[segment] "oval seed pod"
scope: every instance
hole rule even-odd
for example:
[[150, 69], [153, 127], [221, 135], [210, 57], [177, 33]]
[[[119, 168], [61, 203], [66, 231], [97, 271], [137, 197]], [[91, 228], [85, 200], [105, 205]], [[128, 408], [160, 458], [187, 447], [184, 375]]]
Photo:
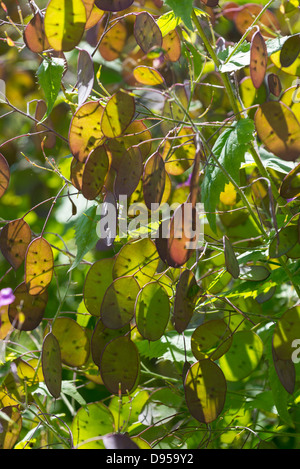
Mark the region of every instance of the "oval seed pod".
[[268, 85], [270, 93], [272, 93], [274, 96], [279, 97], [281, 93], [282, 88], [281, 84], [280, 79], [278, 76], [273, 73], [272, 73], [268, 75]]
[[102, 131], [105, 136], [109, 138], [113, 138], [118, 137], [124, 132], [131, 122], [134, 116], [135, 110], [135, 101], [134, 97], [122, 91], [119, 91], [111, 97], [105, 107], [103, 112], [101, 125]]
[[3, 255], [15, 270], [17, 270], [23, 262], [25, 258], [26, 252], [29, 244], [31, 240], [31, 231], [29, 225], [22, 219], [17, 219], [6, 224], [2, 229], [0, 233], [0, 248]]
[[106, 151], [104, 146], [100, 146], [92, 150], [85, 163], [83, 171], [82, 180], [82, 193], [85, 198], [89, 200], [94, 200], [100, 193], [104, 185], [105, 180], [109, 169], [109, 159]]
[[140, 292], [137, 298], [135, 306], [135, 310], [136, 324], [139, 332], [144, 338], [150, 341], [155, 341], [160, 339], [164, 333], [169, 320], [170, 310], [170, 304], [168, 295], [165, 289], [157, 282], [150, 282], [145, 285]]
[[134, 315], [134, 307], [137, 295], [138, 295], [140, 288], [136, 280], [132, 275], [127, 277], [120, 277], [113, 281], [106, 291], [101, 306], [101, 320], [105, 326], [111, 329], [121, 329], [131, 321]]
[[160, 154], [157, 152], [152, 155], [149, 158], [146, 162], [144, 167], [143, 180], [143, 193], [145, 202], [148, 209], [151, 210], [151, 204], [156, 204], [160, 205], [164, 193], [166, 178], [165, 164]]
[[25, 261], [25, 281], [29, 294], [34, 295], [38, 295], [45, 291], [51, 282], [53, 276], [54, 266], [54, 262], [52, 249], [49, 243], [42, 237], [38, 237], [31, 242], [27, 249]]
[[0, 198], [3, 196], [7, 189], [9, 184], [10, 178], [10, 169], [5, 157], [1, 154], [0, 155]]
[[254, 120], [259, 139], [263, 142], [267, 150], [273, 153], [280, 158], [287, 161], [296, 161], [300, 154], [300, 125], [295, 115], [288, 106], [279, 101], [267, 101], [258, 108], [255, 114]]
[[15, 301], [9, 305], [8, 314], [9, 319], [14, 328], [23, 331], [31, 331], [37, 328], [44, 316], [44, 312], [48, 301], [48, 292], [45, 291], [39, 295], [34, 296], [29, 294], [25, 283], [23, 281], [14, 291]]
[[204, 359], [193, 364], [187, 372], [184, 385], [185, 395], [187, 406], [192, 416], [199, 421], [203, 423], [209, 423], [215, 420], [219, 416], [223, 409], [225, 402], [227, 387], [226, 380], [222, 371], [218, 365], [209, 359]]
[[259, 30], [253, 35], [251, 42], [250, 53], [250, 75], [254, 86], [257, 90], [262, 85], [266, 73], [268, 57], [265, 41], [262, 35]]
[[95, 4], [99, 9], [107, 11], [114, 12], [125, 10], [131, 6], [134, 0], [95, 0]]
[[299, 34], [291, 37], [286, 40], [281, 49], [280, 54], [280, 62], [282, 67], [288, 67], [292, 65], [297, 58], [300, 52], [300, 36]]
[[187, 327], [193, 315], [195, 306], [195, 295], [188, 293], [197, 287], [197, 283], [194, 274], [191, 270], [187, 269], [181, 273], [177, 284], [174, 304], [174, 308], [173, 319], [175, 328], [178, 333], [182, 333]]
[[44, 18], [42, 14], [38, 11], [30, 21], [27, 25], [24, 32], [24, 41], [26, 45], [32, 52], [39, 53], [43, 52], [45, 50], [50, 48], [50, 46], [45, 33], [44, 24]]
[[154, 19], [148, 12], [145, 11], [137, 14], [134, 27], [134, 35], [137, 43], [141, 48], [146, 55], [151, 49], [155, 47], [160, 48], [163, 40], [161, 31], [159, 27]]
[[51, 395], [55, 398], [59, 398], [61, 391], [62, 373], [61, 356], [59, 344], [55, 336], [51, 332], [46, 335], [43, 343], [42, 352], [42, 367], [45, 383]]
[[69, 144], [71, 152], [76, 159], [81, 162], [85, 162], [92, 150], [101, 145], [104, 136], [101, 129], [101, 121], [103, 112], [103, 108], [100, 102], [90, 101], [78, 108], [71, 121], [69, 132]]
[[118, 395], [119, 393], [126, 394], [134, 390], [137, 385], [140, 371], [140, 359], [138, 350], [135, 344], [127, 337], [117, 337], [108, 343], [105, 347], [102, 354], [100, 362], [100, 371], [103, 382], [107, 389], [112, 393]]
[[44, 20], [45, 32], [48, 42], [53, 49], [57, 51], [71, 51], [76, 46], [77, 46], [81, 39], [85, 30], [86, 19], [86, 8], [82, 1], [74, 0], [70, 0], [63, 2], [60, 0], [50, 0], [47, 7]]

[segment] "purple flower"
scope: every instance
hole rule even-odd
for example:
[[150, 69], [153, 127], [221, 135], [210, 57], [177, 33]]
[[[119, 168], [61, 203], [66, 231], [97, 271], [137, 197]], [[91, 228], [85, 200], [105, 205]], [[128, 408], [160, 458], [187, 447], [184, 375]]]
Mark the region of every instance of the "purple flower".
[[0, 291], [0, 307], [11, 304], [15, 299], [15, 297], [11, 288], [5, 288], [1, 290]]

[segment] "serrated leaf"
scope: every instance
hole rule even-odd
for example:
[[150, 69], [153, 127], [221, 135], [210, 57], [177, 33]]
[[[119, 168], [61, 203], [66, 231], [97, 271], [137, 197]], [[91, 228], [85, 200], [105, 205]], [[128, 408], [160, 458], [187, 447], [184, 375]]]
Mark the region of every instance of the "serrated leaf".
[[76, 386], [75, 385], [72, 381], [69, 381], [63, 380], [61, 384], [61, 393], [67, 395], [73, 399], [81, 406], [86, 406], [86, 402], [85, 400], [77, 390]]
[[185, 0], [184, 2], [181, 0], [166, 0], [165, 2], [174, 12], [176, 18], [180, 18], [187, 28], [192, 31], [194, 29], [191, 18], [193, 10], [193, 0]]
[[[250, 119], [242, 119], [235, 125], [223, 132], [217, 140], [212, 150], [219, 162], [232, 178], [239, 184], [239, 171], [241, 164], [244, 160], [245, 154], [249, 143], [251, 142], [254, 129], [254, 122]], [[225, 184], [229, 182], [220, 168], [211, 161], [211, 165], [207, 167], [202, 185], [202, 199], [210, 226], [215, 232], [216, 228], [216, 216], [215, 211], [220, 195], [224, 190]]]
[[85, 255], [88, 251], [94, 248], [98, 240], [98, 237], [96, 233], [96, 225], [99, 218], [96, 214], [97, 207], [96, 205], [89, 208], [76, 220], [74, 228], [75, 232], [75, 241], [77, 248], [77, 252], [76, 257], [72, 265], [69, 270], [70, 271], [77, 267]]
[[49, 58], [43, 60], [37, 71], [38, 82], [43, 90], [47, 101], [47, 111], [44, 117], [45, 120], [50, 114], [53, 108], [59, 92], [64, 71], [64, 60], [60, 58], [53, 58], [53, 56], [50, 60]]

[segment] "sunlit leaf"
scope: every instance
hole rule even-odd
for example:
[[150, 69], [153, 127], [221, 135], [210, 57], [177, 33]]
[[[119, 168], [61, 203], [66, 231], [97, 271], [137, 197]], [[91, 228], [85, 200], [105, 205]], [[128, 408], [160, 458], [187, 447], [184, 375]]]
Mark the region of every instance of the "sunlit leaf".
[[49, 116], [53, 108], [59, 92], [61, 87], [61, 82], [64, 71], [64, 60], [60, 58], [51, 58], [51, 61], [47, 58], [42, 61], [42, 62], [38, 69], [37, 74], [38, 80], [40, 85], [44, 92], [46, 98], [47, 104], [47, 111], [45, 117]]
[[[243, 35], [246, 31], [252, 24], [254, 20], [261, 11], [263, 7], [260, 5], [252, 3], [247, 3], [240, 9], [234, 17], [234, 21], [237, 28], [239, 32]], [[259, 23], [263, 36], [273, 38], [274, 36], [268, 30], [276, 31], [280, 30], [280, 26], [277, 18], [274, 13], [267, 9], [262, 15], [260, 19]], [[255, 29], [252, 29], [247, 36], [247, 39], [250, 41], [252, 37], [255, 32]], [[262, 27], [266, 25], [266, 29]]]

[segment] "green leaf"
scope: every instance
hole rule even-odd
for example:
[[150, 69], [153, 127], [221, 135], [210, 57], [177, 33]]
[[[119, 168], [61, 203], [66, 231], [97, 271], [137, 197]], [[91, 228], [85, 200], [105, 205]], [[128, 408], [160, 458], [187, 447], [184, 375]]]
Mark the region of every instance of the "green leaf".
[[96, 233], [97, 222], [100, 218], [100, 216], [96, 216], [97, 206], [95, 205], [86, 210], [75, 222], [74, 231], [75, 229], [75, 241], [77, 248], [77, 252], [76, 257], [69, 271], [70, 271], [77, 267], [87, 252], [94, 248], [99, 238]]
[[38, 69], [37, 74], [39, 84], [43, 90], [47, 101], [47, 110], [46, 114], [43, 119], [44, 120], [49, 116], [53, 108], [59, 92], [61, 86], [61, 82], [64, 70], [64, 60], [59, 58], [44, 59]]
[[[217, 140], [212, 150], [213, 153], [227, 173], [239, 184], [239, 170], [245, 156], [248, 146], [251, 141], [254, 130], [254, 121], [248, 119], [242, 119], [222, 133]], [[202, 186], [202, 199], [209, 223], [212, 229], [216, 232], [216, 216], [215, 212], [221, 192], [224, 190], [225, 184], [229, 182], [228, 179], [220, 168], [212, 162], [206, 169], [206, 171]]]
[[192, 22], [191, 17], [193, 10], [193, 0], [184, 0], [186, 1], [178, 0], [165, 0], [165, 2], [174, 12], [176, 17], [180, 18], [183, 22], [187, 28], [193, 31], [193, 26]]
[[[272, 153], [268, 151], [264, 148], [259, 148], [259, 153], [262, 161], [265, 167], [269, 168], [284, 174], [287, 174], [296, 167], [296, 163], [289, 161], [285, 161], [281, 159]], [[246, 165], [249, 164], [255, 164], [253, 157], [250, 153], [246, 153], [245, 157], [245, 161]]]
[[74, 382], [70, 381], [62, 381], [62, 393], [70, 397], [75, 401], [81, 406], [85, 408], [87, 408], [85, 399], [78, 392]]
[[184, 330], [184, 336], [174, 331], [170, 331], [165, 334], [162, 338], [156, 341], [152, 341], [151, 343], [147, 340], [142, 340], [136, 342], [137, 347], [141, 356], [151, 359], [158, 358], [163, 360], [167, 360], [179, 362], [185, 362], [186, 358], [193, 360], [194, 357], [191, 351], [191, 336], [194, 330]]

